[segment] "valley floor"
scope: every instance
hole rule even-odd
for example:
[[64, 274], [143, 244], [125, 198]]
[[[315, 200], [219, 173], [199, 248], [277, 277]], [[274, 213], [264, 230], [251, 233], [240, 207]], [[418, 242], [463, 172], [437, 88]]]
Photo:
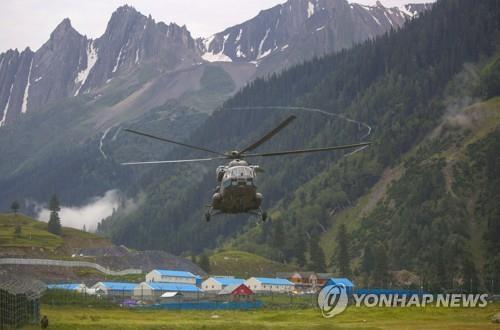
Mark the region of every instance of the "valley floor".
[[361, 308], [351, 307], [342, 314], [330, 319], [323, 318], [318, 309], [266, 309], [251, 311], [184, 311], [140, 310], [125, 310], [117, 308], [99, 308], [42, 305], [42, 315], [47, 315], [50, 323], [50, 329], [182, 329], [188, 328], [201, 329], [269, 329], [273, 328], [280, 329], [356, 329], [360, 328], [381, 329], [498, 329], [500, 325], [491, 322], [492, 316], [500, 312], [500, 304], [491, 304], [485, 308], [438, 308], [434, 307], [420, 308]]

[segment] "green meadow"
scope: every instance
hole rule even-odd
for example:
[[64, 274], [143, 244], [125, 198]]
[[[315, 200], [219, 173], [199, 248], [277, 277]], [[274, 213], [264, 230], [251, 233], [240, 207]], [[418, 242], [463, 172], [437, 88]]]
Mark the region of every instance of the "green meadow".
[[116, 308], [73, 307], [67, 306], [60, 307], [46, 305], [42, 305], [42, 314], [48, 316], [51, 329], [235, 329], [387, 329], [500, 329], [500, 324], [491, 323], [492, 316], [500, 312], [500, 304], [491, 304], [484, 308], [439, 308], [435, 307], [417, 308], [363, 308], [350, 307], [342, 314], [330, 319], [323, 318], [318, 309], [274, 309], [266, 308], [258, 310], [242, 311], [171, 311], [144, 309], [135, 309], [131, 310]]

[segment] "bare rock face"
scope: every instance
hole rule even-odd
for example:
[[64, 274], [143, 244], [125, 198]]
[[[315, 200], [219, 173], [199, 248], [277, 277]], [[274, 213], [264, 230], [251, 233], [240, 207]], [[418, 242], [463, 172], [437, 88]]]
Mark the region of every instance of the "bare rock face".
[[106, 84], [109, 80], [146, 65], [160, 72], [188, 67], [202, 62], [196, 43], [185, 26], [181, 27], [175, 24], [156, 23], [151, 17], [147, 17], [128, 6], [122, 6], [114, 12], [103, 36], [95, 40], [89, 39], [78, 32], [72, 27], [69, 19], [64, 19], [52, 33], [49, 40], [35, 53], [28, 48], [20, 54], [17, 50], [10, 50], [0, 55], [0, 126], [4, 126], [23, 113], [37, 111], [53, 101], [88, 93]]
[[10, 50], [0, 55], [0, 127], [13, 120], [22, 112], [26, 112], [27, 108], [26, 95], [26, 91], [30, 74], [34, 53], [28, 48], [21, 53], [16, 50]]
[[251, 20], [229, 28], [208, 38], [199, 40], [200, 49], [204, 52], [203, 57], [207, 61], [252, 62], [262, 67], [261, 71], [275, 71], [277, 66], [280, 68], [306, 60], [316, 56], [350, 47], [354, 44], [387, 32], [392, 28], [399, 28], [408, 20], [418, 15], [422, 11], [427, 9], [430, 5], [407, 5], [400, 8], [386, 8], [379, 1], [375, 7], [356, 4], [350, 4], [345, 0], [290, 0], [285, 3], [261, 12]]
[[189, 66], [201, 62], [194, 40], [185, 26], [181, 27], [174, 23], [167, 25], [161, 22], [157, 23], [150, 17], [144, 16], [131, 7], [123, 6], [113, 13], [103, 36], [95, 40], [93, 47], [97, 49], [98, 59], [85, 87], [87, 89], [98, 86], [123, 73], [136, 68], [140, 65], [151, 65], [160, 70], [167, 71]]
[[[0, 55], [0, 127], [14, 121], [24, 113], [40, 111], [53, 102], [94, 92], [104, 87], [114, 78], [123, 77], [142, 69], [153, 73], [149, 79], [158, 75], [196, 67], [206, 62], [234, 62], [225, 64], [225, 70], [237, 72], [242, 65], [252, 67], [253, 73], [233, 77], [235, 81], [244, 80], [278, 71], [288, 66], [328, 53], [338, 51], [401, 26], [406, 22], [431, 6], [422, 4], [411, 4], [398, 8], [386, 8], [378, 2], [376, 6], [350, 4], [345, 0], [290, 0], [285, 3], [261, 12], [253, 19], [229, 28], [208, 38], [194, 40], [186, 27], [154, 21], [151, 16], [147, 17], [127, 5], [118, 8], [112, 15], [104, 34], [96, 40], [88, 39], [73, 28], [69, 19], [64, 19], [52, 33], [49, 40], [36, 52], [27, 49], [20, 53], [16, 50], [10, 50]], [[193, 90], [197, 88], [198, 82], [187, 81], [184, 85], [192, 84]]]

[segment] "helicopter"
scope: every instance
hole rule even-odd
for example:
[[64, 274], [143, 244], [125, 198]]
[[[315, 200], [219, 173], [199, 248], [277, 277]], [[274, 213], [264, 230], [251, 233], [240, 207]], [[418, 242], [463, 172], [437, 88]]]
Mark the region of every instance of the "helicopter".
[[296, 119], [295, 115], [291, 115], [256, 141], [243, 149], [230, 151], [225, 153], [160, 137], [150, 134], [130, 129], [123, 129], [127, 132], [161, 141], [212, 154], [217, 156], [207, 158], [172, 160], [122, 163], [122, 165], [138, 165], [161, 164], [184, 163], [201, 162], [217, 160], [229, 160], [228, 164], [219, 166], [216, 170], [217, 184], [210, 203], [205, 214], [205, 220], [209, 222], [212, 216], [223, 214], [236, 214], [245, 213], [258, 216], [264, 222], [267, 218], [267, 213], [262, 210], [261, 206], [263, 199], [263, 195], [257, 191], [255, 181], [258, 172], [264, 172], [259, 166], [250, 164], [246, 159], [290, 155], [348, 149], [363, 147], [371, 144], [371, 142], [364, 142], [355, 144], [327, 147], [259, 153], [250, 153], [270, 139]]

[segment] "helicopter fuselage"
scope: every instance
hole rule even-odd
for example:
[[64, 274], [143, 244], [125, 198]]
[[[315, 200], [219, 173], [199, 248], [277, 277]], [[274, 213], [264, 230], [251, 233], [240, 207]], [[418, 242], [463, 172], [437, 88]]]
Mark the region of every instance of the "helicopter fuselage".
[[255, 183], [257, 166], [249, 165], [246, 161], [237, 159], [232, 161], [227, 166], [219, 166], [217, 169], [217, 179], [219, 184], [214, 193], [212, 199], [212, 208], [223, 213], [241, 213], [258, 210], [262, 202], [262, 195], [257, 192], [257, 188]]

